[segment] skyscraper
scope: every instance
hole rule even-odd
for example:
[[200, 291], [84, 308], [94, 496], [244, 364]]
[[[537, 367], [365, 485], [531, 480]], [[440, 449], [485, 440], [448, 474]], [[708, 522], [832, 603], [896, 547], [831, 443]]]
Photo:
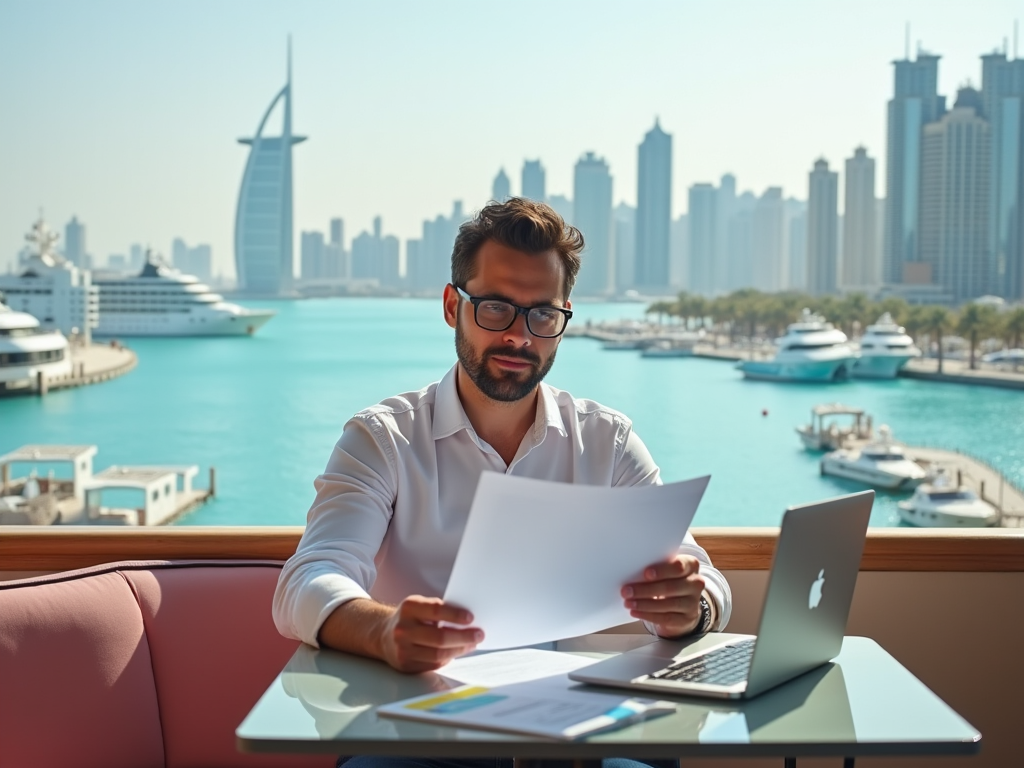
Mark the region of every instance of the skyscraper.
[[656, 293], [668, 291], [669, 286], [672, 161], [672, 137], [661, 129], [657, 119], [655, 125], [646, 135], [638, 150], [638, 180], [636, 234], [636, 285], [641, 290]]
[[300, 238], [300, 273], [303, 280], [321, 279], [327, 276], [325, 266], [325, 241], [323, 233], [318, 231], [303, 231]]
[[546, 202], [546, 173], [539, 159], [537, 160], [525, 160], [523, 166], [521, 174], [521, 196], [535, 201]]
[[623, 292], [632, 288], [635, 275], [635, 231], [636, 209], [621, 201], [613, 210], [615, 281], [616, 292]]
[[942, 286], [959, 303], [973, 299], [992, 291], [994, 271], [989, 237], [991, 133], [989, 123], [979, 116], [982, 106], [980, 94], [971, 87], [960, 89], [954, 108], [938, 121], [924, 127], [921, 183], [919, 260], [930, 269], [930, 282]]
[[552, 195], [546, 202], [562, 217], [564, 221], [569, 222], [573, 220], [573, 201], [564, 195]]
[[993, 291], [1010, 301], [1024, 300], [1024, 187], [1024, 59], [1008, 60], [1005, 53], [995, 53], [982, 57], [982, 115], [991, 125], [991, 143], [989, 181], [989, 243], [993, 258]]
[[755, 203], [752, 211], [751, 234], [751, 272], [753, 287], [763, 291], [774, 292], [783, 288], [786, 283], [785, 275], [786, 263], [783, 253], [784, 202], [781, 187], [769, 187]]
[[376, 216], [373, 221], [373, 232], [363, 232], [352, 240], [351, 255], [352, 279], [376, 279], [381, 287], [390, 288], [398, 287], [399, 282], [399, 240], [391, 235], [383, 236], [381, 216]]
[[718, 192], [711, 183], [699, 183], [690, 187], [688, 198], [689, 238], [689, 290], [708, 297], [715, 293], [715, 263], [717, 255], [718, 218], [717, 214]]
[[592, 152], [587, 152], [576, 164], [574, 172], [574, 205], [573, 224], [584, 234], [585, 246], [581, 256], [582, 263], [574, 291], [575, 295], [590, 296], [605, 296], [613, 290], [612, 240], [613, 236], [612, 207], [612, 180], [607, 163]]
[[492, 199], [498, 202], [503, 202], [507, 200], [511, 197], [511, 192], [510, 181], [503, 168], [499, 171], [492, 184]]
[[864, 147], [857, 147], [853, 157], [845, 160], [845, 202], [843, 232], [842, 283], [843, 288], [873, 288], [879, 285], [881, 276], [877, 273], [876, 232], [875, 161], [869, 157]]
[[330, 241], [324, 247], [324, 271], [325, 277], [343, 279], [348, 279], [348, 268], [344, 244], [344, 221], [340, 218], [332, 218], [329, 223]]
[[439, 295], [451, 278], [451, 256], [458, 229], [467, 218], [461, 201], [454, 201], [451, 217], [439, 215], [432, 220], [425, 220], [422, 225], [422, 235], [420, 239], [411, 239], [407, 241], [406, 259], [407, 281], [410, 287], [416, 291]]
[[814, 295], [834, 294], [837, 288], [838, 202], [838, 174], [829, 170], [827, 161], [819, 158], [809, 176], [808, 212], [807, 219], [807, 290]]
[[[689, 284], [689, 219], [687, 214], [682, 214], [671, 221], [670, 232], [670, 284], [673, 291], [688, 290]], [[616, 261], [619, 256], [616, 252]]]
[[[718, 294], [744, 288], [759, 287], [755, 281], [754, 264], [755, 253], [754, 232], [754, 221], [758, 200], [753, 193], [747, 191], [732, 198], [731, 207], [731, 214], [726, 221], [726, 249], [717, 248], [719, 255], [718, 260], [725, 264], [716, 263], [714, 293]], [[728, 188], [719, 190], [719, 205], [723, 204], [723, 198], [727, 201]]]
[[783, 287], [789, 289], [803, 291], [806, 287], [807, 272], [806, 263], [807, 239], [807, 206], [805, 201], [789, 197], [784, 204], [784, 232], [785, 242], [784, 246], [788, 259], [788, 268], [787, 281]]
[[940, 57], [919, 52], [916, 61], [904, 60], [894, 62], [894, 95], [888, 104], [887, 159], [886, 165], [887, 179], [886, 195], [884, 280], [889, 283], [904, 283], [904, 264], [917, 261], [919, 212], [921, 146], [923, 126], [940, 118], [945, 110], [945, 98], [937, 94], [938, 61]]
[[710, 287], [710, 293], [714, 294], [732, 290], [741, 286], [750, 285], [750, 264], [743, 264], [742, 239], [739, 232], [734, 231], [735, 218], [738, 212], [735, 175], [727, 173], [721, 177], [716, 200], [716, 223], [712, 281]]
[[[293, 190], [292, 147], [307, 137], [292, 135], [291, 88], [291, 54], [289, 41], [287, 81], [266, 110], [253, 138], [242, 138], [237, 141], [251, 147], [243, 175], [238, 202], [235, 227], [235, 256], [239, 291], [250, 294], [279, 295], [290, 291], [294, 273]], [[271, 113], [279, 102], [283, 102], [283, 125], [281, 135], [276, 137], [264, 136], [263, 132]]]
[[87, 268], [91, 265], [86, 263], [86, 230], [85, 225], [78, 221], [76, 215], [65, 226], [64, 256], [75, 266], [81, 268]]

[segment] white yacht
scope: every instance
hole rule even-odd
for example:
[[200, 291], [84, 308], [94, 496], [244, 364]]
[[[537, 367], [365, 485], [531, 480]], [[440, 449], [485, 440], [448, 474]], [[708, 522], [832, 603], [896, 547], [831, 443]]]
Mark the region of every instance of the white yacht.
[[921, 527], [988, 527], [996, 525], [999, 520], [999, 512], [994, 506], [980, 498], [974, 490], [962, 485], [958, 486], [944, 473], [940, 472], [931, 484], [921, 484], [909, 500], [896, 503], [901, 519], [908, 524]]
[[221, 336], [252, 335], [276, 313], [270, 310], [250, 310], [228, 302], [194, 277], [167, 266], [149, 251], [144, 269], [136, 276], [93, 273], [93, 283], [99, 287], [99, 322], [94, 335], [112, 337], [143, 336]]
[[910, 360], [922, 354], [904, 328], [895, 323], [889, 313], [884, 313], [875, 324], [868, 326], [860, 340], [860, 356], [853, 365], [852, 374], [857, 377], [874, 378], [895, 378], [902, 367]]
[[41, 377], [47, 380], [68, 376], [72, 373], [72, 364], [67, 338], [58, 330], [47, 330], [42, 328], [39, 321], [33, 315], [15, 311], [0, 302], [0, 392], [31, 389], [39, 385]]
[[904, 447], [893, 441], [891, 432], [885, 424], [879, 428], [879, 439], [868, 443], [859, 449], [839, 449], [826, 454], [820, 461], [821, 473], [862, 482], [873, 487], [896, 491], [911, 490], [917, 487], [929, 477], [928, 472], [905, 454]]
[[822, 317], [804, 309], [799, 321], [788, 326], [786, 334], [775, 341], [777, 349], [775, 356], [771, 361], [743, 361], [737, 366], [746, 378], [764, 380], [816, 382], [832, 382], [846, 379], [857, 356], [846, 335]]

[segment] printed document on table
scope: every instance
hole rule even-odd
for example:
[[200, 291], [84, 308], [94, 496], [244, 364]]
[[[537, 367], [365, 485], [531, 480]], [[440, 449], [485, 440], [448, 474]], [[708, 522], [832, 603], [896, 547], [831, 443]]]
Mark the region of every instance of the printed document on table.
[[590, 633], [632, 621], [619, 594], [624, 583], [641, 580], [644, 567], [670, 558], [677, 552], [709, 481], [709, 476], [667, 485], [613, 488], [567, 484], [485, 472], [481, 476], [443, 600], [470, 610], [486, 636], [479, 650], [526, 646]]
[[442, 693], [432, 693], [381, 706], [377, 710], [378, 715], [416, 720], [454, 727], [466, 727], [508, 732], [534, 734], [554, 739], [571, 740], [627, 726], [647, 719], [671, 713], [677, 709], [675, 703], [606, 692], [598, 692], [574, 685], [563, 675], [538, 680], [495, 687], [467, 685]]

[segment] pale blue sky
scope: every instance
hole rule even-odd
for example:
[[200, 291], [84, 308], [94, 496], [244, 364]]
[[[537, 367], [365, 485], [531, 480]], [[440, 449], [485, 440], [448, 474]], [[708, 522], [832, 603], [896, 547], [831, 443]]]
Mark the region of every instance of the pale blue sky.
[[382, 214], [386, 230], [404, 239], [418, 235], [422, 219], [447, 211], [456, 198], [472, 210], [486, 201], [497, 168], [504, 166], [517, 192], [523, 157], [540, 157], [547, 169], [549, 193], [571, 194], [572, 165], [589, 149], [609, 160], [616, 201], [635, 202], [636, 146], [657, 115], [674, 138], [674, 213], [684, 211], [688, 186], [733, 172], [742, 190], [782, 185], [787, 195], [806, 196], [806, 173], [819, 155], [837, 167], [861, 143], [879, 160], [878, 194], [884, 194], [885, 104], [891, 89], [891, 60], [903, 56], [905, 22], [911, 22], [912, 40], [941, 55], [941, 88], [951, 99], [959, 83], [980, 80], [979, 56], [1011, 41], [1019, 2], [984, 0], [971, 3], [904, 0], [842, 2], [821, 0], [690, 2], [338, 2], [1, 0], [0, 13], [0, 269], [11, 262], [40, 206], [59, 231], [74, 213], [88, 225], [88, 250], [102, 260], [138, 241], [168, 253], [172, 236], [213, 244], [216, 271], [233, 272], [233, 214], [246, 151], [235, 138], [252, 134], [264, 109], [284, 81], [286, 35], [294, 36], [294, 128], [311, 139], [295, 149], [296, 229], [326, 229], [329, 217], [343, 216], [348, 240]]

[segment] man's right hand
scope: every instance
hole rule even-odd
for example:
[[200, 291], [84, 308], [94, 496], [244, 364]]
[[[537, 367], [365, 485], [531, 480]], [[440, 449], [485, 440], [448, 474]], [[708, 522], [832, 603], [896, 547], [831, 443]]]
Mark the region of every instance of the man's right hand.
[[[481, 629], [465, 626], [472, 623], [473, 617], [469, 611], [446, 604], [440, 599], [413, 595], [402, 601], [383, 624], [380, 639], [380, 647], [383, 659], [391, 666], [403, 672], [422, 672], [437, 669], [449, 661], [474, 649], [484, 636]], [[442, 623], [462, 626], [438, 626]]]

